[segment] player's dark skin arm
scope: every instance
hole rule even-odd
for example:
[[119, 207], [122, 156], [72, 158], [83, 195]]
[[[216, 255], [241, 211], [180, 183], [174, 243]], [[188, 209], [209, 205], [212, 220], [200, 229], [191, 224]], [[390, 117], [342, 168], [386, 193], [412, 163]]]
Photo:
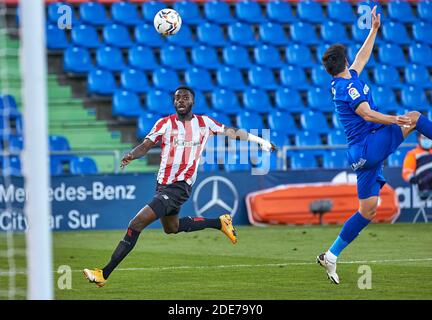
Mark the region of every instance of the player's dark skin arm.
[[121, 161], [121, 168], [123, 168], [127, 165], [133, 160], [140, 158], [146, 155], [149, 150], [155, 145], [155, 143], [149, 139], [146, 138], [142, 143], [137, 146], [123, 157]]
[[[239, 129], [239, 128], [225, 126], [224, 133], [224, 135], [230, 138], [235, 140], [238, 139], [244, 141], [248, 141], [249, 139], [249, 135], [247, 131], [243, 129]], [[277, 150], [276, 146], [272, 143], [270, 141], [271, 147], [271, 151], [275, 151]]]

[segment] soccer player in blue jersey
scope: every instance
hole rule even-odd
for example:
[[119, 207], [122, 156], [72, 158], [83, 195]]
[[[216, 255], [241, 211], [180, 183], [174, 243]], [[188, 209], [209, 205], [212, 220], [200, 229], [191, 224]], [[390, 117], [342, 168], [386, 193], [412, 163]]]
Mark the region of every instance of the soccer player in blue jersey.
[[368, 36], [357, 54], [353, 63], [349, 67], [346, 55], [346, 50], [344, 46], [336, 44], [327, 49], [322, 58], [322, 62], [327, 71], [333, 78], [331, 83], [335, 110], [347, 136], [348, 148], [347, 154], [348, 160], [357, 177], [357, 187], [359, 202], [359, 210], [346, 221], [339, 235], [327, 252], [318, 255], [317, 262], [325, 268], [327, 275], [333, 283], [339, 284], [339, 278], [336, 272], [336, 263], [339, 255], [359, 234], [370, 222], [375, 217], [380, 190], [386, 182], [382, 172], [384, 160], [395, 151], [398, 147], [411, 132], [415, 130], [432, 140], [432, 122], [417, 111], [413, 111], [401, 116], [386, 115], [378, 111], [378, 107], [373, 101], [370, 89], [359, 77], [371, 55], [378, 30], [380, 26], [380, 14], [376, 15], [376, 5], [372, 11], [372, 26]]

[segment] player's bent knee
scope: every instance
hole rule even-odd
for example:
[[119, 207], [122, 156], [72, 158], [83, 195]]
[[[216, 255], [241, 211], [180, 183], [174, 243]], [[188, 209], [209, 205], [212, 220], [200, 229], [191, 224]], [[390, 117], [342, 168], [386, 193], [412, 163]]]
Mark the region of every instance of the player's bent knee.
[[360, 210], [360, 214], [365, 218], [371, 220], [376, 216], [376, 207], [369, 207], [365, 208], [361, 208]]

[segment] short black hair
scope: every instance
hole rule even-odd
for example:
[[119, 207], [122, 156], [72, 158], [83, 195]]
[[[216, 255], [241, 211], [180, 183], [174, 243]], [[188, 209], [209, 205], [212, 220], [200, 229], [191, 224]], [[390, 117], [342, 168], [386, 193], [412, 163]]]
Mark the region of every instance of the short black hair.
[[194, 99], [195, 97], [195, 93], [193, 89], [187, 86], [182, 86], [178, 87], [175, 91], [175, 92], [179, 90], [188, 90], [192, 95]]
[[346, 47], [340, 44], [336, 44], [331, 46], [327, 49], [322, 57], [322, 62], [326, 70], [330, 75], [334, 76], [344, 71], [346, 64], [347, 56], [346, 51]]

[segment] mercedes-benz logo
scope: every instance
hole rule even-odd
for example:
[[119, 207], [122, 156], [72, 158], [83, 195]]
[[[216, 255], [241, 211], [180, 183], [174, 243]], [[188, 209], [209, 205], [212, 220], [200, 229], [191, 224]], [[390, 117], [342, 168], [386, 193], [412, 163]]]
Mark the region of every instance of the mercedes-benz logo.
[[[212, 176], [203, 180], [198, 186], [193, 196], [193, 200], [195, 212], [198, 216], [202, 216], [204, 212], [215, 206], [219, 206], [223, 209], [229, 212], [232, 217], [236, 214], [238, 207], [238, 195], [237, 191], [235, 187], [231, 181], [224, 177], [218, 176]], [[212, 182], [212, 195], [210, 201], [200, 208], [198, 203], [199, 195], [203, 187]], [[219, 183], [222, 183], [226, 185], [232, 193], [234, 197], [234, 202], [230, 205], [221, 198], [219, 192]]]

